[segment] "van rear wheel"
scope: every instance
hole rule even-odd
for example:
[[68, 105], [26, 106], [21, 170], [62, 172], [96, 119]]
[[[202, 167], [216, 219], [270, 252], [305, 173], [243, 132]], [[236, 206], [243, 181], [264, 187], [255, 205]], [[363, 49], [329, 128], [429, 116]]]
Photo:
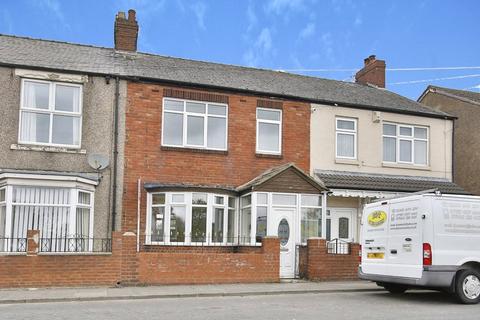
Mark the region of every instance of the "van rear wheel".
[[480, 272], [472, 269], [466, 269], [460, 271], [457, 275], [455, 282], [455, 293], [457, 298], [461, 303], [466, 304], [474, 304], [479, 303], [480, 299]]
[[386, 284], [385, 283], [384, 288], [392, 294], [403, 294], [407, 289], [407, 287], [402, 285], [396, 284]]

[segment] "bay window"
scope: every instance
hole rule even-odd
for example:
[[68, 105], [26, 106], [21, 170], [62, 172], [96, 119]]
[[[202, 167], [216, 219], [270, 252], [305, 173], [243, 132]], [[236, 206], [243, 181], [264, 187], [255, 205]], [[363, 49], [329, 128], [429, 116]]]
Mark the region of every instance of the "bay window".
[[74, 251], [86, 251], [91, 250], [93, 234], [93, 191], [63, 186], [49, 186], [27, 185], [8, 185], [0, 190], [0, 238], [5, 240], [1, 245], [0, 251], [23, 251], [25, 247], [25, 240], [27, 236], [27, 230], [39, 230], [40, 244], [39, 250], [43, 252]]
[[281, 154], [282, 130], [282, 111], [277, 109], [257, 108], [256, 115], [257, 122], [256, 129], [256, 153], [275, 154]]
[[427, 166], [428, 162], [428, 128], [426, 127], [404, 125], [389, 123], [383, 123], [383, 161], [385, 162], [402, 163]]
[[336, 158], [357, 159], [357, 120], [350, 118], [336, 118]]
[[322, 202], [321, 204], [322, 198], [318, 195], [301, 195], [301, 242], [306, 243], [308, 238], [313, 237], [322, 237]]
[[162, 146], [198, 148], [217, 150], [227, 150], [227, 138], [228, 134], [227, 117], [228, 106], [224, 104], [175, 99], [171, 98], [164, 98], [163, 103]]
[[252, 227], [252, 198], [251, 194], [240, 197], [240, 243], [246, 244], [250, 243], [251, 239]]
[[257, 205], [256, 208], [256, 242], [260, 244], [262, 240], [267, 234], [267, 224], [268, 202], [268, 193], [257, 193], [256, 196]]
[[81, 141], [82, 99], [82, 86], [75, 84], [46, 81], [22, 79], [22, 91], [20, 111], [19, 132], [19, 143], [76, 148], [80, 148]]
[[[190, 192], [181, 193], [173, 192], [156, 192], [152, 193], [148, 193], [147, 202], [148, 200], [146, 240], [146, 244], [171, 244], [175, 245], [204, 244], [233, 244], [236, 236], [236, 198], [225, 195], [197, 192], [190, 193]], [[166, 212], [170, 213], [167, 215], [163, 214]]]

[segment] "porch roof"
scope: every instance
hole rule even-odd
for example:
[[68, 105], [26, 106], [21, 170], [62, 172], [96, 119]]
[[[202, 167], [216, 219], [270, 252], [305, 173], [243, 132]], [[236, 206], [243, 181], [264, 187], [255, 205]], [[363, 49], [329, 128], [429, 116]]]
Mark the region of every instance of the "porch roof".
[[440, 192], [450, 194], [470, 194], [456, 184], [446, 179], [425, 177], [379, 174], [372, 174], [352, 172], [333, 171], [319, 170], [315, 170], [316, 177], [322, 180], [328, 188], [333, 189], [371, 190], [374, 191], [409, 192], [416, 192], [431, 189], [438, 189]]
[[237, 192], [243, 193], [250, 190], [253, 191], [267, 191], [262, 189], [269, 188], [265, 185], [270, 182], [289, 172], [291, 175], [289, 179], [291, 183], [284, 183], [284, 190], [273, 190], [279, 192], [288, 192], [297, 193], [301, 191], [298, 189], [305, 189], [300, 186], [295, 186], [291, 177], [294, 177], [299, 183], [314, 189], [318, 192], [328, 191], [328, 189], [322, 181], [309, 175], [292, 163], [287, 163], [280, 166], [271, 168], [261, 174], [248, 182], [236, 188]]

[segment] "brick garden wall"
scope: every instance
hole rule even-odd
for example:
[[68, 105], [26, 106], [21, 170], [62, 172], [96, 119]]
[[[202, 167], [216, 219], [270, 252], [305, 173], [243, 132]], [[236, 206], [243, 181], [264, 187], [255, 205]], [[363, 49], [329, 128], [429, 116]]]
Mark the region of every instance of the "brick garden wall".
[[51, 255], [38, 254], [32, 250], [33, 234], [29, 229], [28, 245], [29, 243], [28, 255], [4, 255], [0, 256], [0, 288], [25, 287], [51, 287], [74, 286], [96, 286], [100, 285], [113, 286], [120, 280], [122, 241], [121, 233], [114, 233], [112, 241], [112, 253], [98, 254], [49, 254]]
[[204, 250], [202, 248], [188, 247], [188, 250], [175, 250], [179, 247], [173, 247], [173, 252], [142, 252], [138, 254], [139, 259], [138, 278], [140, 284], [190, 284], [225, 283], [279, 282], [279, 243], [278, 238], [265, 238], [261, 247], [255, 247], [247, 252], [228, 252]]
[[29, 287], [100, 286], [113, 286], [119, 283], [126, 285], [178, 284], [213, 283], [279, 282], [279, 243], [277, 238], [266, 238], [261, 247], [240, 247], [238, 252], [214, 250], [205, 250], [201, 247], [197, 248], [191, 247], [187, 250], [175, 250], [179, 247], [173, 247], [175, 252], [167, 250], [156, 252], [136, 252], [136, 236], [130, 233], [122, 234], [115, 231], [112, 241], [112, 253], [94, 254], [40, 254], [36, 253], [35, 234], [29, 230], [28, 247], [28, 255], [0, 255], [0, 288]]
[[299, 266], [299, 272], [301, 277], [316, 281], [341, 280], [351, 280], [358, 279], [358, 264], [359, 244], [353, 243], [350, 245], [350, 254], [330, 254], [327, 252], [326, 241], [325, 239], [313, 238], [307, 240], [307, 246], [300, 247]]

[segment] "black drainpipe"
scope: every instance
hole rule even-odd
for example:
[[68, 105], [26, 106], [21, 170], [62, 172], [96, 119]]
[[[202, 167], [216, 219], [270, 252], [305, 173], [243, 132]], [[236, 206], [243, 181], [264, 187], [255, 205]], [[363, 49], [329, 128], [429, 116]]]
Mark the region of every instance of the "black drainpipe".
[[115, 78], [115, 95], [114, 118], [114, 146], [113, 155], [114, 159], [113, 164], [113, 172], [112, 203], [113, 201], [112, 208], [112, 232], [116, 230], [115, 226], [117, 210], [117, 203], [116, 205], [117, 197], [117, 176], [118, 154], [118, 123], [119, 111], [118, 113], [119, 107], [119, 89], [120, 81], [118, 75]]

